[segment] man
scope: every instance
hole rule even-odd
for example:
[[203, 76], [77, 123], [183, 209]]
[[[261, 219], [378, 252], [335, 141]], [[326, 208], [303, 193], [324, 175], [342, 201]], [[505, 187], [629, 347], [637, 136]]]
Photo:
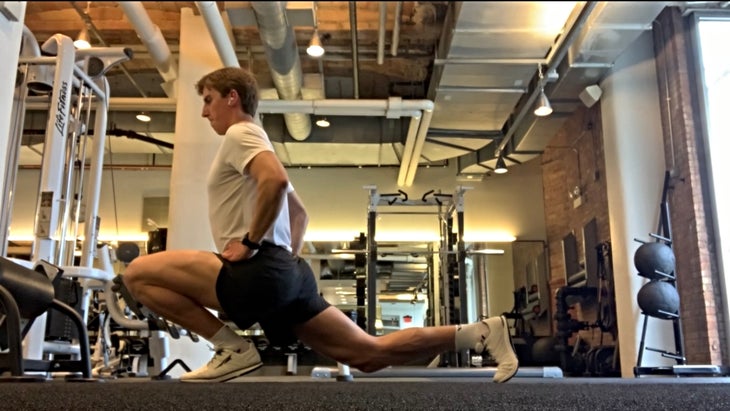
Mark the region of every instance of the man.
[[216, 353], [207, 365], [181, 376], [184, 382], [213, 382], [229, 380], [259, 368], [262, 363], [256, 348], [213, 315], [207, 308], [224, 312], [240, 329], [246, 329], [258, 322], [271, 342], [280, 345], [299, 340], [321, 354], [367, 373], [452, 350], [473, 349], [479, 354], [487, 348], [498, 363], [494, 382], [506, 382], [517, 372], [518, 364], [505, 319], [497, 316], [469, 325], [410, 328], [378, 337], [367, 334], [342, 312], [329, 304], [319, 295], [313, 273], [305, 261], [297, 256], [302, 246], [308, 216], [264, 130], [252, 121], [258, 105], [257, 82], [252, 74], [240, 68], [224, 68], [205, 75], [195, 86], [203, 99], [202, 116], [208, 119], [213, 130], [224, 137], [208, 176], [209, 217], [215, 244], [220, 254], [204, 251], [177, 250], [155, 253], [135, 259], [124, 272], [124, 283], [137, 300], [156, 313], [198, 334], [213, 344]]

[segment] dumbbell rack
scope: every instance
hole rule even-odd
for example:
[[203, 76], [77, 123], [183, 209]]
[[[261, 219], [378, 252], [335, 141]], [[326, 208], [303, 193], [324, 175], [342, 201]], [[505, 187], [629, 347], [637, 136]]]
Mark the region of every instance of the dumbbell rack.
[[[661, 313], [673, 322], [673, 331], [675, 346], [675, 352], [673, 353], [663, 350], [644, 346], [647, 329], [649, 314], [642, 312], [644, 317], [638, 357], [634, 372], [635, 378], [644, 375], [694, 375], [698, 374], [707, 375], [730, 375], [730, 367], [719, 365], [690, 365], [686, 363], [681, 317], [678, 313]], [[667, 198], [669, 189], [670, 173], [666, 170], [660, 209], [660, 225], [658, 230], [660, 234], [649, 234], [658, 241], [662, 241], [671, 248], [672, 244], [671, 235], [671, 223]], [[663, 357], [675, 359], [676, 364], [672, 366], [661, 366], [647, 367], [642, 365], [644, 350], [660, 353]], [[676, 270], [675, 273], [655, 273], [665, 277], [666, 281], [676, 288]]]

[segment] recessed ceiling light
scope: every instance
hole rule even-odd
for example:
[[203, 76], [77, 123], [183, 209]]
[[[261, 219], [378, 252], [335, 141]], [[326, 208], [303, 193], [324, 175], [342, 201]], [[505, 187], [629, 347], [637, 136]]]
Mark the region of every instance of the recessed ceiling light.
[[316, 123], [317, 126], [325, 128], [330, 126], [330, 122], [325, 118], [321, 118], [317, 120]]

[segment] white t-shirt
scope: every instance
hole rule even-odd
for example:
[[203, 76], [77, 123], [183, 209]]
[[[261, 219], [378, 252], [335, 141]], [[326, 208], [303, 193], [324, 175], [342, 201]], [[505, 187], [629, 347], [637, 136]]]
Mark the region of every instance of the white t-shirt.
[[[258, 154], [265, 151], [274, 152], [273, 147], [265, 131], [253, 122], [242, 122], [230, 126], [226, 133], [211, 166], [207, 180], [210, 224], [216, 248], [222, 252], [226, 243], [233, 238], [239, 242], [249, 230], [253, 217], [257, 187], [257, 182], [247, 173], [246, 166]], [[288, 203], [285, 195], [280, 213], [262, 239], [291, 250], [291, 240]], [[288, 192], [294, 191], [290, 182]]]

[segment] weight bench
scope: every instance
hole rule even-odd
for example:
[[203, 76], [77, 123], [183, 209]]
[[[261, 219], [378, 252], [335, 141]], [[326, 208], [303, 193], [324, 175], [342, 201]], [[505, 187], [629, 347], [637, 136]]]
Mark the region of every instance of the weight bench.
[[[91, 374], [89, 340], [85, 322], [77, 311], [63, 302], [56, 299], [52, 278], [63, 275], [63, 270], [42, 260], [33, 270], [0, 256], [0, 328], [5, 330], [6, 341], [0, 340], [0, 345], [7, 344], [7, 353], [0, 353], [0, 372], [10, 371], [10, 377], [0, 377], [0, 381], [46, 381], [45, 375], [28, 375], [25, 371], [50, 372], [69, 372], [65, 379], [69, 381], [96, 381]], [[24, 359], [22, 341], [36, 318], [50, 309], [54, 309], [70, 318], [78, 330], [80, 352], [78, 360], [46, 360]], [[77, 377], [78, 372], [83, 376]]]

